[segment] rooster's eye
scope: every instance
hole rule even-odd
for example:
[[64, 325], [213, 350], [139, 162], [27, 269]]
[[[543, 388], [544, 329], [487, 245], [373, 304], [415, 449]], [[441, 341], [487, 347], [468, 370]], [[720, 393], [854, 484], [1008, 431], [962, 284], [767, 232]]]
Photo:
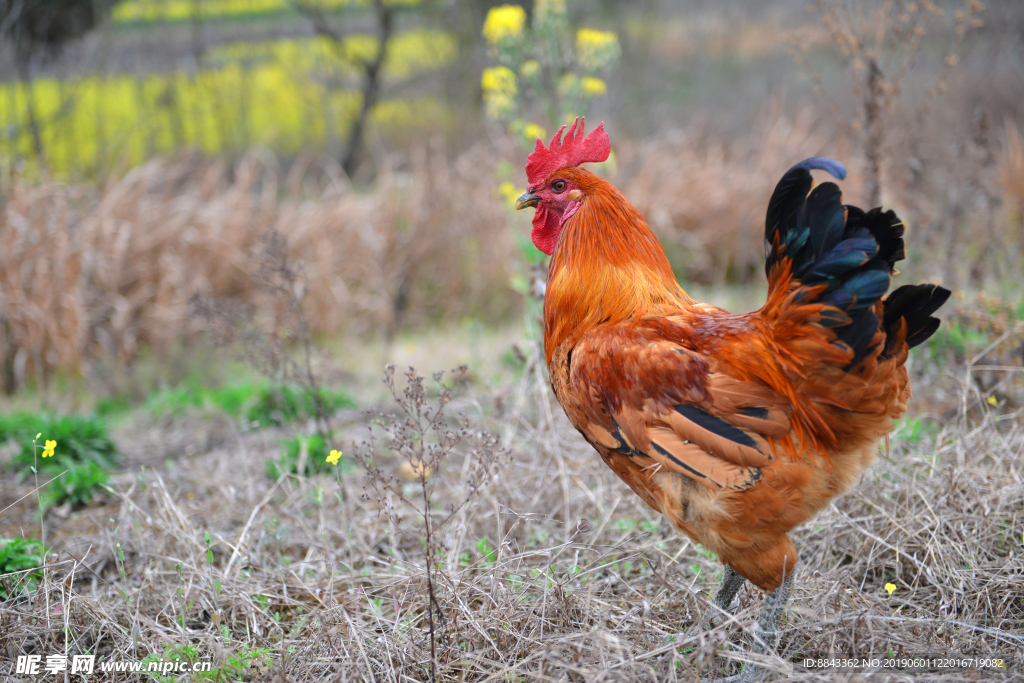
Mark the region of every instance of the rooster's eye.
[[552, 189], [557, 193], [561, 193], [566, 189], [567, 185], [566, 181], [562, 180], [555, 180], [552, 184]]

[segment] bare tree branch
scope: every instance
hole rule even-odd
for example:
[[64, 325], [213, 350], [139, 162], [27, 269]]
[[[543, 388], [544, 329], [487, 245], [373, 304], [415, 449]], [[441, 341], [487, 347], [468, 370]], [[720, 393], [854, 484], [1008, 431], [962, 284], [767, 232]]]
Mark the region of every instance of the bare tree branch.
[[[377, 28], [378, 50], [373, 59], [356, 61], [356, 65], [362, 70], [362, 101], [359, 112], [350, 129], [345, 149], [342, 155], [341, 164], [346, 173], [351, 176], [357, 164], [367, 117], [378, 100], [381, 88], [382, 68], [386, 57], [388, 43], [394, 32], [394, 19], [392, 7], [381, 0], [375, 0], [374, 6]], [[291, 0], [292, 7], [309, 21], [315, 33], [332, 41], [340, 57], [353, 61], [341, 51], [343, 34], [331, 26], [321, 8], [298, 0]]]

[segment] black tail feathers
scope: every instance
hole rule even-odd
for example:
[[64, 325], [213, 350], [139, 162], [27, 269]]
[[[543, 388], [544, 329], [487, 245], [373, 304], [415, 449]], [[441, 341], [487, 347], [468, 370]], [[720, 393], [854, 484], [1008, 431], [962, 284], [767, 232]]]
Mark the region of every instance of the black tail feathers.
[[[812, 189], [811, 169], [825, 170], [840, 180], [847, 174], [841, 163], [818, 156], [804, 161], [790, 169], [779, 182], [770, 200], [766, 218], [766, 272], [768, 276], [783, 258], [791, 260], [793, 276], [808, 286], [826, 285], [814, 298], [832, 305], [836, 310], [826, 313], [822, 323], [835, 328], [839, 341], [854, 349], [853, 365], [872, 352], [871, 340], [877, 331], [880, 322], [872, 309], [889, 288], [895, 263], [905, 258], [904, 225], [895, 213], [876, 208], [866, 212], [856, 207], [842, 205], [839, 187], [828, 181]], [[931, 316], [949, 296], [949, 291], [933, 285], [903, 286], [886, 299], [883, 325], [888, 333], [901, 317], [907, 320], [907, 341], [912, 346], [920, 344], [937, 329], [939, 321]]]
[[905, 285], [892, 292], [884, 301], [883, 326], [887, 334], [887, 343], [882, 355], [887, 356], [895, 352], [890, 346], [890, 340], [894, 341], [895, 335], [891, 335], [900, 319], [904, 319], [907, 325], [906, 342], [911, 349], [927, 340], [939, 328], [940, 320], [931, 316], [947, 301], [951, 294], [949, 290], [937, 285], [929, 284]]

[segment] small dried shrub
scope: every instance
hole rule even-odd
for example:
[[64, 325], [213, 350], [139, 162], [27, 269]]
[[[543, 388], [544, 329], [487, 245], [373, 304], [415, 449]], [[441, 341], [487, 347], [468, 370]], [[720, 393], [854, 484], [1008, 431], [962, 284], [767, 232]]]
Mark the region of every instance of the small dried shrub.
[[[437, 395], [430, 396], [421, 376], [411, 367], [405, 375], [406, 386], [399, 391], [395, 383], [394, 366], [388, 365], [383, 380], [398, 405], [397, 415], [378, 414], [374, 419], [387, 438], [387, 447], [404, 461], [412, 486], [407, 489], [399, 478], [391, 475], [381, 466], [379, 450], [372, 439], [361, 443], [353, 451], [354, 458], [365, 469], [367, 487], [364, 497], [372, 501], [396, 527], [403, 527], [403, 510], [410, 511], [418, 520], [416, 535], [422, 539], [426, 583], [425, 610], [429, 636], [430, 680], [436, 679], [437, 641], [441, 630], [448, 628], [448, 619], [437, 598], [439, 576], [442, 572], [442, 557], [447, 549], [442, 540], [445, 528], [488, 482], [501, 465], [507, 453], [500, 445], [497, 437], [483, 431], [474, 431], [466, 418], [453, 420], [446, 415], [446, 408], [452, 400], [454, 388], [468, 369], [463, 365], [451, 371], [449, 383], [444, 383], [444, 373], [433, 374]], [[459, 447], [468, 449], [467, 464], [463, 478], [464, 489], [446, 511], [434, 505], [436, 477], [452, 453]]]

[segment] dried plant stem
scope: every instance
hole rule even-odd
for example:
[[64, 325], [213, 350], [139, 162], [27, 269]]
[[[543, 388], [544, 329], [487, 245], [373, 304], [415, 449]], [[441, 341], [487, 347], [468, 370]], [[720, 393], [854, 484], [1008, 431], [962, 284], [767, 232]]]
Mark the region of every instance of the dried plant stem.
[[44, 510], [41, 503], [40, 488], [38, 480], [38, 447], [37, 437], [32, 440], [33, 448], [33, 462], [34, 492], [36, 497], [40, 529], [40, 541], [45, 548], [46, 539], [45, 518]]
[[428, 597], [428, 620], [430, 647], [430, 681], [436, 681], [436, 638], [434, 618], [435, 609], [440, 617], [442, 613], [435, 597], [434, 582], [434, 569], [436, 560], [434, 549], [433, 526], [432, 522], [430, 493], [427, 486], [427, 480], [426, 476], [420, 476], [420, 483], [423, 499], [423, 516], [426, 541], [424, 551]]
[[884, 100], [884, 76], [875, 59], [870, 57], [868, 63], [863, 105], [864, 109], [866, 135], [865, 139], [866, 185], [865, 195], [867, 206], [874, 207], [881, 205], [882, 169], [882, 158], [885, 141], [885, 128], [883, 124], [883, 117], [886, 104]]
[[[408, 478], [417, 483], [422, 499], [419, 506], [407, 498], [399, 482], [382, 471], [374, 442], [366, 441], [354, 448], [354, 458], [364, 467], [367, 485], [374, 495], [364, 494], [364, 499], [372, 500], [387, 517], [391, 530], [391, 543], [396, 542], [402, 516], [391, 501], [395, 501], [415, 512], [421, 524], [426, 585], [426, 619], [430, 656], [430, 680], [438, 680], [439, 627], [447, 628], [447, 617], [438, 596], [445, 546], [438, 534], [454, 519], [459, 518], [472, 499], [480, 494], [489, 477], [502, 463], [505, 453], [499, 446], [499, 439], [485, 432], [471, 432], [467, 419], [451, 420], [446, 415], [446, 408], [453, 399], [453, 390], [466, 371], [464, 366], [451, 371], [453, 381], [445, 384], [443, 372], [433, 375], [439, 393], [434, 399], [428, 398], [423, 379], [411, 367], [405, 375], [406, 385], [400, 392], [395, 382], [394, 367], [389, 365], [385, 370], [384, 382], [400, 409], [398, 416], [378, 415], [374, 418], [387, 435], [390, 449], [404, 460]], [[448, 514], [438, 521], [434, 519], [435, 482], [445, 463], [462, 446], [468, 446], [462, 497], [451, 504]]]

